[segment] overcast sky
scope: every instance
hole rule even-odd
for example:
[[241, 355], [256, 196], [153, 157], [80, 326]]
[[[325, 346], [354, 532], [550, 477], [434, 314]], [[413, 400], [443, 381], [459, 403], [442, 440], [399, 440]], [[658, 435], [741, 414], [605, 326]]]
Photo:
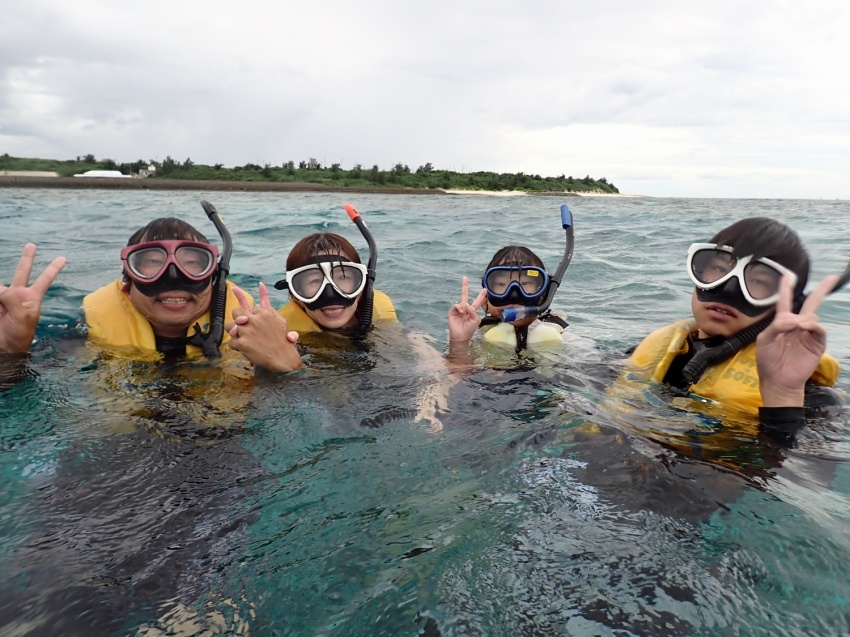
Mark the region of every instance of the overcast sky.
[[352, 2], [219, 1], [7, 0], [0, 14], [0, 151], [14, 156], [68, 159], [89, 153], [121, 162], [166, 158], [229, 166], [317, 159], [324, 164], [389, 168], [400, 162], [414, 168], [427, 162], [444, 169], [606, 177], [624, 193], [661, 196], [850, 199], [850, 4], [843, 0], [720, 0], [698, 3], [653, 0], [585, 2], [554, 1]]

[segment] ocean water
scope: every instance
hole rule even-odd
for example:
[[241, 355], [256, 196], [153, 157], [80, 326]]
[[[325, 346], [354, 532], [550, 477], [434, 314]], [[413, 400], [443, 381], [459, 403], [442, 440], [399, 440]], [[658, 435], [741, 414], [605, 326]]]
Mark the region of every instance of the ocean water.
[[[7, 282], [25, 241], [39, 244], [38, 270], [56, 255], [68, 256], [68, 265], [49, 294], [25, 379], [0, 385], [0, 634], [9, 635], [755, 635], [842, 635], [850, 633], [850, 468], [850, 437], [842, 422], [809, 427], [793, 449], [779, 449], [688, 404], [651, 392], [618, 411], [605, 390], [625, 350], [653, 329], [688, 315], [691, 287], [683, 265], [687, 247], [743, 216], [766, 215], [786, 222], [801, 234], [813, 258], [813, 281], [843, 269], [850, 258], [850, 201], [364, 195], [275, 193], [75, 191], [0, 189], [0, 280]], [[311, 340], [308, 370], [288, 377], [252, 379], [203, 361], [162, 365], [113, 358], [87, 346], [78, 325], [82, 296], [120, 275], [119, 249], [133, 231], [157, 216], [180, 216], [214, 239], [217, 234], [198, 203], [203, 198], [215, 203], [233, 237], [232, 279], [250, 291], [281, 278], [288, 249], [305, 234], [323, 229], [344, 234], [366, 256], [366, 244], [341, 207], [354, 203], [375, 236], [379, 251], [377, 287], [392, 297], [404, 329], [375, 331], [363, 347], [328, 339]], [[473, 290], [493, 252], [509, 242], [528, 245], [554, 270], [565, 246], [558, 208], [565, 201], [575, 214], [575, 256], [552, 306], [569, 319], [571, 331], [596, 343], [593, 352], [559, 352], [528, 361], [481, 351], [485, 366], [459, 378], [415, 354], [410, 338], [427, 341], [438, 355], [447, 346], [446, 311], [459, 297], [461, 276], [468, 275]], [[829, 350], [845, 367], [838, 388], [850, 391], [850, 288], [827, 299], [820, 314], [829, 331]], [[436, 406], [439, 423], [419, 418], [422, 405]], [[271, 289], [273, 305], [284, 303], [283, 293]]]

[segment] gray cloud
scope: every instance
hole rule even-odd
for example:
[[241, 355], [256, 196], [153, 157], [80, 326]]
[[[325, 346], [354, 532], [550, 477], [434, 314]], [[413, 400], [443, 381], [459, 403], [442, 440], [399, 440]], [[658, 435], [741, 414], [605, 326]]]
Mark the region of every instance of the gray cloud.
[[552, 0], [526, 5], [504, 2], [435, 2], [423, 5], [331, 1], [302, 6], [253, 0], [236, 5], [213, 0], [200, 6], [154, 0], [138, 5], [84, 0], [71, 4], [50, 0], [36, 0], [5, 7], [0, 27], [0, 150], [15, 155], [66, 158], [89, 152], [121, 161], [165, 157], [231, 165], [306, 159], [387, 167], [399, 161], [414, 167], [429, 162], [443, 168], [605, 176], [626, 192], [662, 195], [850, 198], [846, 178], [850, 90], [839, 71], [849, 52], [850, 11], [839, 1], [817, 0], [806, 5], [723, 0], [703, 6], [617, 1], [582, 7]]

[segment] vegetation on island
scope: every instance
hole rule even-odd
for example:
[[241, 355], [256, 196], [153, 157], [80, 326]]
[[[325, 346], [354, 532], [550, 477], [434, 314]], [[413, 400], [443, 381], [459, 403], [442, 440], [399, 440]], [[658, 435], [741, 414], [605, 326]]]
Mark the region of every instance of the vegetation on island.
[[604, 177], [596, 179], [590, 177], [578, 178], [571, 176], [544, 177], [526, 173], [458, 172], [434, 168], [430, 162], [413, 170], [400, 162], [388, 170], [381, 170], [376, 164], [367, 169], [359, 164], [348, 170], [342, 168], [340, 164], [322, 165], [314, 159], [299, 162], [287, 161], [278, 166], [249, 164], [228, 168], [220, 164], [210, 165], [198, 164], [187, 158], [182, 164], [167, 156], [164, 161], [142, 160], [126, 163], [118, 163], [110, 159], [99, 160], [90, 154], [71, 160], [60, 160], [17, 158], [4, 153], [0, 158], [0, 171], [50, 171], [66, 178], [90, 170], [118, 170], [127, 175], [146, 174], [148, 179], [162, 179], [304, 183], [353, 188], [364, 187], [439, 189], [459, 189], [499, 191], [519, 190], [531, 193], [552, 192], [586, 192], [619, 193], [618, 189]]

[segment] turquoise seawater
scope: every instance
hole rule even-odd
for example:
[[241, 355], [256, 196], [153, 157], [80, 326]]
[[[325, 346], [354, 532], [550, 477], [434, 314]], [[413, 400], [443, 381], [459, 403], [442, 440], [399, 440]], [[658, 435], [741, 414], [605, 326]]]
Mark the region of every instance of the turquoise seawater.
[[[76, 191], [0, 189], [0, 279], [7, 284], [24, 242], [37, 242], [39, 271], [54, 255], [68, 256], [68, 265], [49, 294], [25, 379], [0, 385], [0, 634], [7, 635], [696, 635], [850, 635], [850, 436], [841, 422], [806, 429], [794, 449], [778, 449], [655, 392], [618, 412], [604, 390], [624, 351], [653, 329], [688, 315], [691, 286], [683, 265], [688, 246], [744, 216], [773, 216], [800, 232], [813, 258], [813, 280], [843, 270], [850, 255], [850, 201], [367, 195], [269, 193]], [[217, 239], [199, 204], [202, 198], [215, 203], [233, 237], [232, 279], [247, 289], [282, 278], [287, 251], [306, 233], [325, 230], [342, 233], [366, 256], [366, 244], [342, 209], [344, 202], [356, 205], [375, 237], [379, 251], [377, 287], [391, 295], [405, 332], [378, 331], [362, 346], [312, 341], [308, 370], [291, 376], [250, 380], [203, 362], [159, 364], [114, 359], [88, 347], [77, 325], [83, 296], [120, 275], [119, 251], [133, 231], [158, 216], [179, 216]], [[473, 290], [494, 251], [509, 242], [528, 245], [554, 270], [565, 246], [558, 207], [566, 201], [575, 218], [575, 256], [552, 306], [569, 319], [571, 331], [595, 341], [596, 353], [578, 356], [569, 351], [529, 361], [489, 355], [488, 366], [455, 380], [442, 367], [426, 366], [411, 349], [409, 334], [423, 335], [439, 353], [447, 346], [446, 311], [459, 298], [461, 275], [469, 276]], [[827, 299], [819, 315], [829, 330], [829, 350], [845, 368], [838, 387], [850, 391], [850, 288]], [[442, 427], [416, 417], [435, 395]], [[275, 306], [285, 302], [284, 293], [271, 289]]]

